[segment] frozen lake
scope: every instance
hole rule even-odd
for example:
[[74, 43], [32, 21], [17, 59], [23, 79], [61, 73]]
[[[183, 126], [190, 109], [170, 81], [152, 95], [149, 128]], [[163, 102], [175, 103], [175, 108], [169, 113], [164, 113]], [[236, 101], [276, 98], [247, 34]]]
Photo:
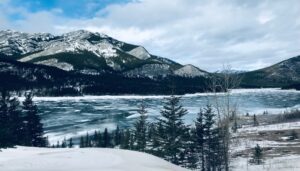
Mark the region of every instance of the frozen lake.
[[[35, 97], [34, 100], [37, 104], [44, 124], [45, 130], [50, 141], [53, 143], [66, 137], [67, 138], [84, 134], [88, 131], [101, 130], [105, 128], [112, 130], [118, 125], [121, 127], [128, 127], [136, 120], [138, 105], [144, 98], [150, 120], [152, 120], [159, 115], [160, 110], [162, 109], [163, 101], [166, 96], [84, 96], [82, 97]], [[232, 91], [232, 101], [238, 103], [239, 113], [242, 114], [251, 113], [262, 114], [265, 110], [269, 113], [279, 113], [287, 110], [300, 108], [300, 91], [291, 90], [269, 89], [237, 89]], [[189, 112], [185, 119], [187, 123], [191, 123], [196, 117], [200, 107], [204, 107], [207, 103], [212, 103], [215, 96], [209, 93], [203, 94], [190, 94], [182, 96], [182, 104]], [[221, 93], [217, 95], [221, 98], [225, 95]]]

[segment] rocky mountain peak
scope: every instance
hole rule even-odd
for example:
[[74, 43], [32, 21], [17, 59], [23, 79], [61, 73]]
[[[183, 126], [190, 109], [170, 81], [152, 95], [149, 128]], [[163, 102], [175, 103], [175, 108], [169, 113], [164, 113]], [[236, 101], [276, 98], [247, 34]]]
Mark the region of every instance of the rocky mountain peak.
[[207, 72], [203, 71], [196, 67], [190, 64], [186, 65], [184, 65], [184, 66], [174, 71], [174, 74], [179, 76], [186, 77], [191, 77], [206, 76], [207, 74]]
[[114, 72], [122, 73], [127, 76], [134, 77], [150, 77], [152, 78], [162, 76], [174, 75], [185, 77], [195, 77], [204, 75], [202, 71], [191, 65], [183, 66], [169, 59], [152, 55], [142, 46], [134, 45], [119, 41], [104, 34], [83, 30], [79, 30], [55, 36], [48, 33], [23, 33], [10, 30], [0, 31], [0, 56], [10, 57], [19, 61], [51, 66], [67, 71], [73, 70], [77, 72], [86, 73], [91, 73], [85, 71], [93, 71], [93, 73]]
[[128, 52], [130, 54], [140, 59], [144, 60], [150, 58], [151, 56], [147, 50], [143, 47], [141, 46], [139, 46], [135, 48]]

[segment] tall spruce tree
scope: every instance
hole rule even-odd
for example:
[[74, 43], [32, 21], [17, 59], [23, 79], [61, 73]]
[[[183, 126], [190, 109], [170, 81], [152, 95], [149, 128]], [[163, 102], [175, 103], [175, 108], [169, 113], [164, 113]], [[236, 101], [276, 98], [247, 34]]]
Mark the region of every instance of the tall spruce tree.
[[82, 135], [80, 138], [80, 148], [85, 148], [85, 146], [84, 137]]
[[94, 147], [97, 147], [98, 146], [99, 134], [99, 133], [96, 129], [94, 132], [94, 136], [93, 134], [91, 145]]
[[182, 156], [185, 158], [181, 159], [180, 164], [181, 165], [187, 168], [194, 170], [198, 168], [199, 160], [199, 152], [197, 146], [196, 138], [195, 133], [196, 135], [196, 130], [195, 128], [191, 128], [188, 135], [189, 136], [185, 139], [188, 139], [186, 148], [185, 149], [183, 152], [184, 155]]
[[9, 115], [8, 111], [9, 101], [10, 98], [8, 92], [3, 90], [1, 93], [0, 106], [0, 148], [4, 148], [13, 146], [13, 144], [11, 141], [11, 130], [9, 124]]
[[102, 131], [98, 131], [98, 137], [96, 145], [96, 147], [102, 147], [103, 143], [103, 138], [101, 132]]
[[8, 115], [9, 121], [9, 131], [11, 135], [9, 135], [12, 144], [15, 145], [24, 145], [24, 126], [23, 119], [21, 116], [21, 112], [19, 108], [20, 108], [20, 103], [18, 99], [14, 97], [9, 99]]
[[74, 145], [73, 140], [71, 137], [68, 142], [68, 146], [69, 148], [73, 148]]
[[147, 135], [147, 130], [148, 126], [147, 119], [147, 110], [146, 112], [144, 101], [140, 104], [140, 106], [138, 112], [140, 115], [140, 116], [136, 122], [134, 124], [135, 142], [136, 142], [135, 145], [134, 149], [138, 151], [145, 151], [146, 147]]
[[111, 137], [110, 136], [107, 128], [105, 128], [103, 135], [103, 146], [102, 147], [106, 148], [111, 147]]
[[134, 133], [130, 133], [129, 145], [129, 149], [131, 150], [135, 150], [134, 149], [135, 138]]
[[148, 132], [150, 133], [151, 131], [151, 136], [148, 135], [149, 139], [148, 138], [149, 147], [148, 152], [156, 156], [163, 158], [164, 156], [164, 154], [162, 152], [162, 147], [160, 142], [164, 136], [165, 135], [164, 132], [163, 128], [160, 122], [156, 122], [158, 123], [151, 123], [149, 126], [148, 130], [152, 130]]
[[64, 138], [61, 144], [61, 148], [66, 148], [67, 146], [67, 142], [66, 138]]
[[39, 116], [37, 106], [33, 103], [32, 98], [32, 93], [28, 93], [25, 95], [25, 99], [23, 103], [23, 110], [25, 113], [25, 123], [26, 131], [25, 135], [27, 140], [26, 145], [39, 147], [43, 147], [46, 146], [46, 140], [43, 136], [44, 131], [43, 129], [43, 125]]
[[180, 159], [183, 156], [179, 156], [184, 150], [186, 147], [186, 136], [188, 133], [188, 127], [184, 124], [183, 119], [183, 117], [187, 114], [187, 110], [183, 108], [181, 104], [180, 103], [180, 97], [170, 96], [172, 97], [167, 98], [163, 107], [163, 110], [161, 110], [161, 118], [158, 119], [157, 127], [160, 132], [156, 134], [155, 138], [157, 138], [160, 147], [161, 146], [161, 150], [160, 152], [162, 157], [171, 162], [175, 164], [179, 164], [180, 163]]
[[216, 127], [215, 117], [215, 113], [213, 111], [211, 106], [207, 105], [204, 109], [203, 118], [203, 138], [204, 142], [203, 147], [204, 147], [205, 165], [205, 169], [203, 170], [220, 170], [222, 166], [222, 157], [221, 143], [222, 143], [221, 139], [219, 135], [220, 129]]
[[205, 170], [205, 165], [206, 167], [205, 160], [205, 152], [204, 148], [205, 143], [204, 138], [204, 122], [203, 117], [204, 113], [202, 109], [200, 109], [200, 113], [199, 111], [198, 116], [195, 122], [195, 139], [196, 148], [198, 152], [201, 166], [201, 170]]
[[204, 132], [205, 148], [206, 160], [206, 164], [207, 170], [211, 170], [213, 166], [214, 154], [214, 150], [212, 147], [214, 143], [214, 140], [213, 127], [215, 123], [214, 118], [215, 115], [214, 114], [212, 111], [211, 105], [210, 107], [209, 105], [204, 109], [205, 111], [203, 115], [204, 123]]
[[253, 126], [258, 126], [259, 124], [259, 123], [255, 114], [253, 116]]
[[121, 138], [122, 134], [120, 129], [118, 125], [115, 131], [114, 130], [114, 135], [113, 140], [114, 138], [114, 145], [116, 146], [120, 145], [121, 141]]
[[84, 147], [91, 147], [91, 141], [88, 131], [86, 134], [84, 144], [85, 142]]
[[121, 149], [130, 149], [130, 140], [131, 134], [129, 129], [125, 129], [127, 130], [123, 132], [122, 139], [120, 146]]

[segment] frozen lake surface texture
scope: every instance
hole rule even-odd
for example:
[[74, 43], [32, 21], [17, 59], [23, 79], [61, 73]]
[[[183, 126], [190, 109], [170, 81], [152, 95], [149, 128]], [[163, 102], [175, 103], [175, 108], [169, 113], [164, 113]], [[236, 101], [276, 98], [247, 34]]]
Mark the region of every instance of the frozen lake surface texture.
[[[136, 119], [139, 115], [137, 113], [138, 106], [143, 99], [147, 107], [148, 114], [150, 122], [152, 120], [160, 114], [165, 96], [132, 96], [93, 96], [71, 97], [35, 97], [34, 100], [37, 104], [43, 121], [46, 133], [51, 143], [55, 143], [58, 140], [85, 134], [87, 131], [92, 133], [95, 130], [103, 130], [105, 127], [111, 130], [115, 129], [118, 124], [121, 127], [129, 127]], [[231, 102], [237, 102], [240, 115], [241, 114], [251, 113], [249, 114], [262, 114], [265, 110], [269, 113], [279, 113], [287, 110], [300, 108], [300, 91], [291, 90], [269, 89], [237, 89], [232, 91]], [[205, 93], [203, 94], [190, 94], [182, 96], [182, 104], [189, 112], [185, 119], [188, 124], [192, 123], [196, 117], [200, 107], [203, 107], [210, 102], [213, 103], [214, 95], [215, 94]], [[224, 94], [221, 93], [217, 95], [220, 98], [224, 98]]]

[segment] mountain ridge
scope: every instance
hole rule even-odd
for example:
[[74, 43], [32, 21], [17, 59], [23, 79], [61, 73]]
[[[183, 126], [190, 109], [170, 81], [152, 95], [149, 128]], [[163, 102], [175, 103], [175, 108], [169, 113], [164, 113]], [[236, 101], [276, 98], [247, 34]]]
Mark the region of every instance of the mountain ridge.
[[[143, 46], [130, 44], [115, 39], [104, 34], [80, 30], [58, 35], [54, 35], [47, 33], [26, 33], [9, 30], [4, 31], [0, 31], [0, 63], [4, 59], [11, 60], [4, 65], [9, 69], [2, 68], [0, 71], [3, 77], [12, 79], [12, 75], [21, 82], [26, 77], [31, 78], [32, 76], [24, 74], [16, 70], [27, 71], [24, 73], [32, 73], [34, 77], [39, 77], [39, 72], [49, 76], [57, 72], [64, 71], [64, 75], [71, 80], [73, 86], [80, 84], [95, 88], [89, 88], [89, 93], [96, 89], [101, 94], [106, 92], [99, 89], [103, 88], [110, 93], [115, 93], [108, 88], [109, 84], [113, 84], [118, 87], [117, 82], [109, 78], [109, 77], [119, 80], [124, 88], [117, 90], [116, 93], [135, 93], [138, 85], [142, 86], [142, 84], [151, 85], [159, 90], [144, 91], [140, 90], [143, 93], [164, 93], [163, 89], [170, 93], [172, 88], [179, 85], [183, 90], [179, 93], [205, 91], [206, 81], [212, 77], [219, 77], [222, 72], [210, 73], [190, 64], [183, 65], [169, 59], [154, 55], [149, 52]], [[241, 83], [240, 87], [246, 88], [275, 87], [293, 87], [292, 84], [299, 88], [300, 78], [300, 56], [296, 56], [265, 68], [253, 71], [243, 72], [233, 72], [229, 74], [241, 76]], [[12, 61], [16, 61], [20, 62], [15, 67]], [[99, 78], [105, 78], [105, 86]], [[47, 68], [42, 68], [39, 66], [50, 66]], [[63, 84], [59, 85], [53, 84], [56, 86], [67, 86]], [[27, 64], [33, 64], [29, 68]], [[16, 69], [11, 71], [9, 67]], [[59, 70], [52, 70], [53, 67]], [[88, 80], [84, 77], [91, 79], [92, 81]], [[58, 82], [63, 82], [58, 78]], [[33, 71], [36, 66], [36, 72]], [[194, 88], [196, 90], [188, 90]]]
[[298, 55], [275, 64], [264, 68], [252, 71], [239, 74], [242, 78], [241, 86], [244, 87], [285, 87], [294, 84], [299, 84], [300, 82], [300, 55]]
[[[19, 32], [9, 30], [7, 31], [0, 31], [0, 55], [11, 59], [15, 59], [21, 62], [27, 62], [46, 65], [50, 66], [54, 66], [67, 71], [74, 70], [86, 74], [101, 74], [105, 72], [124, 72], [124, 76], [137, 77], [147, 77], [152, 78], [171, 75], [174, 75], [184, 77], [204, 77], [206, 72], [199, 74], [203, 70], [201, 70], [196, 67], [194, 69], [195, 73], [190, 72], [177, 75], [174, 71], [185, 66], [169, 59], [156, 56], [151, 54], [142, 46], [130, 44], [117, 40], [104, 34], [82, 30], [74, 31], [56, 36], [48, 33], [36, 33], [32, 34]], [[153, 67], [162, 69], [158, 72], [154, 73], [150, 70], [146, 70]], [[137, 71], [142, 71], [143, 74], [139, 74]], [[167, 66], [168, 69], [163, 69]], [[77, 62], [81, 63], [79, 66]]]

